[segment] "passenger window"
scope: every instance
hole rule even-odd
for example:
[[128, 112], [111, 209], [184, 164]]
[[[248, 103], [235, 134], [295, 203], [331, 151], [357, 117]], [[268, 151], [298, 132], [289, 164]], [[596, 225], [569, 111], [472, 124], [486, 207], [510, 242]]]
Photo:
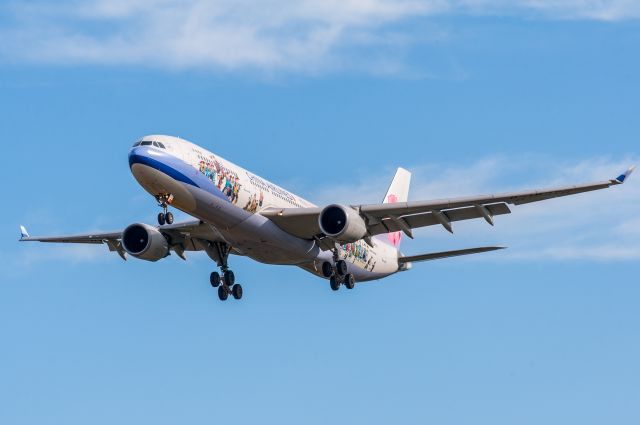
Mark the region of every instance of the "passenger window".
[[141, 146], [147, 146], [152, 145], [152, 142], [150, 141], [142, 141], [141, 144]]

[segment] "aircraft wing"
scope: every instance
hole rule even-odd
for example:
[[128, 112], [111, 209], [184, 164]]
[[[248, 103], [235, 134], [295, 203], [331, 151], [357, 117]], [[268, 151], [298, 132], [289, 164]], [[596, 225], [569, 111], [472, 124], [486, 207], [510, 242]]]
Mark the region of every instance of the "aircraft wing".
[[[207, 250], [208, 246], [208, 242], [220, 242], [224, 241], [215, 228], [207, 223], [197, 220], [182, 222], [169, 225], [157, 226], [157, 229], [167, 237], [172, 250], [176, 252], [181, 258], [185, 259], [184, 251], [192, 251]], [[31, 241], [57, 243], [74, 243], [97, 244], [106, 244], [110, 250], [118, 253], [122, 258], [126, 260], [126, 253], [123, 248], [121, 242], [122, 230], [109, 232], [98, 232], [70, 235], [35, 237], [30, 236], [25, 227], [20, 225], [21, 231], [21, 236], [20, 241]]]
[[[358, 212], [366, 224], [368, 237], [391, 232], [402, 231], [412, 238], [411, 229], [433, 225], [442, 225], [448, 232], [453, 232], [452, 222], [477, 218], [483, 218], [493, 226], [493, 216], [511, 213], [508, 204], [518, 205], [602, 189], [623, 183], [636, 167], [630, 167], [626, 172], [612, 179], [585, 184], [498, 194], [423, 201], [357, 205], [350, 206]], [[317, 221], [322, 208], [270, 208], [260, 212], [285, 231], [302, 238], [323, 241], [324, 236]], [[320, 243], [322, 249], [332, 249], [333, 243]]]

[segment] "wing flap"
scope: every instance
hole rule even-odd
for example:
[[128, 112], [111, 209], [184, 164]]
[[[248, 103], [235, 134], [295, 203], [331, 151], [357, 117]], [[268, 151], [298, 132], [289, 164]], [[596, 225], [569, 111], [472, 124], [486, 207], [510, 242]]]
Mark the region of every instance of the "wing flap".
[[[416, 228], [442, 224], [433, 212], [415, 214], [400, 216], [399, 218], [403, 219], [411, 229]], [[447, 210], [441, 210], [451, 222], [480, 218], [484, 218], [478, 206], [467, 207]], [[370, 235], [375, 235], [398, 231], [402, 230], [395, 220], [385, 216], [379, 223], [369, 227]], [[511, 213], [511, 211], [506, 203], [499, 203], [495, 204], [483, 205], [487, 210], [491, 216], [507, 214]]]

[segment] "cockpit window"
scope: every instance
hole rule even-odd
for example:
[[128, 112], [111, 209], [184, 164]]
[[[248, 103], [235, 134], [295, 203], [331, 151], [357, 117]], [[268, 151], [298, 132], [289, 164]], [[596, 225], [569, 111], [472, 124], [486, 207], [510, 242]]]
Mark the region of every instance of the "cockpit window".
[[144, 140], [136, 142], [133, 146], [133, 147], [140, 146], [152, 146], [163, 149], [167, 149], [163, 143], [155, 141]]

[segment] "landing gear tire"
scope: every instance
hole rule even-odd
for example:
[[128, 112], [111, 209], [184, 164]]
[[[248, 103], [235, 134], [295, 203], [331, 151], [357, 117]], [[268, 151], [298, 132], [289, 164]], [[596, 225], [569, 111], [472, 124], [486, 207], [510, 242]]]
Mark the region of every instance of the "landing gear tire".
[[344, 260], [340, 260], [336, 262], [336, 273], [340, 276], [345, 276], [347, 273], [347, 265], [345, 261]]
[[224, 301], [228, 299], [229, 294], [229, 290], [228, 286], [223, 284], [218, 287], [218, 296], [221, 301]]
[[355, 285], [355, 280], [353, 274], [349, 273], [347, 274], [346, 274], [344, 278], [344, 282], [345, 286], [349, 289], [353, 289]]
[[234, 285], [235, 281], [235, 277], [233, 271], [229, 270], [226, 270], [224, 273], [224, 281], [226, 285], [230, 287]]
[[157, 218], [159, 225], [163, 226], [166, 222], [166, 218], [164, 213], [162, 212], [158, 214]]
[[231, 292], [232, 294], [235, 299], [238, 300], [242, 298], [243, 292], [242, 286], [240, 284], [236, 284], [232, 286]]
[[337, 276], [331, 276], [330, 279], [330, 286], [333, 291], [337, 291], [338, 290], [340, 286], [340, 281], [335, 277]]
[[217, 242], [211, 247], [216, 250], [218, 267], [220, 267], [222, 274], [213, 271], [210, 276], [210, 282], [212, 286], [218, 288], [218, 296], [221, 301], [226, 301], [231, 294], [237, 301], [243, 297], [243, 287], [239, 284], [235, 284], [235, 276], [228, 266], [228, 257], [232, 250], [231, 246], [230, 246], [225, 243]]
[[219, 273], [215, 272], [212, 272], [210, 275], [210, 280], [211, 286], [215, 288], [219, 286], [221, 282], [221, 278]]
[[165, 219], [166, 223], [170, 225], [173, 224], [174, 220], [173, 214], [171, 212], [167, 212], [165, 215]]
[[322, 263], [322, 273], [324, 277], [329, 278], [333, 274], [333, 270], [331, 265], [332, 264], [326, 261]]

